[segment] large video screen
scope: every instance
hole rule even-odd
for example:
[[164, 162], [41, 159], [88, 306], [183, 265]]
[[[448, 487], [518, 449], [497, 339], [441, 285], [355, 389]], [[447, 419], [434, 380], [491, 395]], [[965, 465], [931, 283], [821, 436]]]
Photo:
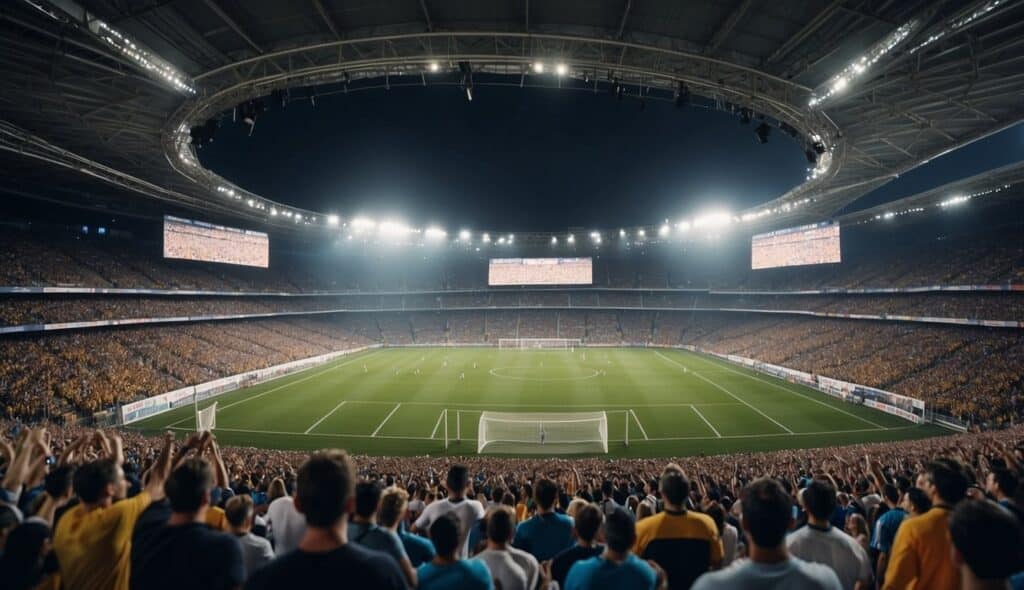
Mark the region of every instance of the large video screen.
[[592, 258], [513, 258], [491, 259], [489, 267], [489, 286], [536, 285], [592, 285]]
[[169, 216], [164, 216], [163, 253], [165, 258], [170, 258], [213, 262], [267, 268], [269, 264], [269, 236], [265, 233], [227, 227]]
[[840, 227], [838, 223], [829, 222], [797, 227], [752, 236], [752, 269], [763, 269], [780, 267], [810, 265], [841, 262]]

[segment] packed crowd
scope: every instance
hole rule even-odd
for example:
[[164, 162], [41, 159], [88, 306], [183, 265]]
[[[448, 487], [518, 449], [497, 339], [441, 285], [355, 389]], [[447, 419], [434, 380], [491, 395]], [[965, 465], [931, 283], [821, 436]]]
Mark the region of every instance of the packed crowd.
[[3, 421], [0, 456], [0, 578], [10, 590], [42, 588], [249, 588], [315, 587], [338, 582], [361, 588], [567, 589], [571, 590], [680, 588], [937, 589], [1024, 588], [1024, 536], [1020, 513], [1024, 498], [1024, 429], [857, 446], [662, 460], [546, 459], [347, 456], [343, 451], [295, 452], [220, 447], [209, 432], [180, 439], [55, 426], [34, 428]]

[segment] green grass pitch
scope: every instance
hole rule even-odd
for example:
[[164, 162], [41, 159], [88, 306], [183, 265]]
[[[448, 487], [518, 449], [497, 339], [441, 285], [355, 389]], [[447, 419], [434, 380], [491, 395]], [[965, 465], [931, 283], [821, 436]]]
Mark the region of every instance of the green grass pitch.
[[[332, 363], [220, 396], [215, 431], [222, 444], [287, 449], [345, 448], [354, 453], [378, 455], [474, 455], [480, 411], [537, 412], [606, 411], [608, 419], [610, 457], [662, 457], [824, 446], [927, 437], [947, 432], [933, 425], [919, 426], [866, 407], [847, 404], [808, 388], [750, 371], [720, 360], [681, 350], [626, 348], [579, 348], [572, 351], [525, 351], [488, 348], [382, 348], [340, 358]], [[184, 433], [195, 428], [193, 407], [188, 406], [130, 425], [152, 435], [170, 428]], [[442, 411], [447, 409], [449, 436], [455, 437], [456, 415], [461, 412], [461, 439], [445, 449]], [[624, 442], [628, 420], [629, 446]]]

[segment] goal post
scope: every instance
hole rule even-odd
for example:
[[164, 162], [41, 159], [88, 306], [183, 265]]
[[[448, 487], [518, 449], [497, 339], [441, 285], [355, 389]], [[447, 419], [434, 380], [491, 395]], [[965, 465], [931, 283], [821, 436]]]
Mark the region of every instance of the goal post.
[[217, 402], [216, 402], [202, 410], [196, 410], [196, 431], [201, 432], [212, 431], [216, 426], [216, 416]]
[[477, 453], [543, 454], [608, 453], [608, 427], [606, 412], [546, 413], [491, 412], [483, 411], [480, 416], [477, 439]]
[[582, 347], [582, 340], [578, 338], [500, 338], [498, 342], [499, 349], [532, 350], [573, 350], [578, 347]]

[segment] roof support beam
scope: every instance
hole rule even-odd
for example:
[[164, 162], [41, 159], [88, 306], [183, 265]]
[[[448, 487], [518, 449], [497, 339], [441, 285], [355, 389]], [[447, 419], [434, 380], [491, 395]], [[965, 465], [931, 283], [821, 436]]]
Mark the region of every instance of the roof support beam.
[[423, 15], [426, 22], [428, 32], [433, 32], [433, 25], [427, 5], [425, 0], [420, 0], [420, 4]]
[[821, 27], [832, 15], [842, 7], [844, 0], [833, 0], [833, 2], [816, 16], [802, 29], [788, 40], [771, 55], [767, 58], [766, 63], [770, 64], [779, 61], [794, 49], [808, 37]]
[[312, 0], [313, 5], [330, 31], [334, 35], [336, 39], [340, 39], [341, 37], [337, 28], [332, 19], [325, 9], [321, 0]]
[[705, 48], [703, 52], [707, 55], [715, 53], [732, 32], [735, 27], [743, 17], [753, 3], [753, 0], [741, 0], [741, 1], [714, 33], [713, 37]]
[[626, 0], [619, 26], [615, 39], [622, 39], [624, 32], [632, 6], [632, 0]]
[[205, 4], [224, 22], [252, 47], [257, 53], [262, 54], [264, 53], [263, 49], [241, 28], [239, 24], [234, 21], [214, 0], [205, 0]]

